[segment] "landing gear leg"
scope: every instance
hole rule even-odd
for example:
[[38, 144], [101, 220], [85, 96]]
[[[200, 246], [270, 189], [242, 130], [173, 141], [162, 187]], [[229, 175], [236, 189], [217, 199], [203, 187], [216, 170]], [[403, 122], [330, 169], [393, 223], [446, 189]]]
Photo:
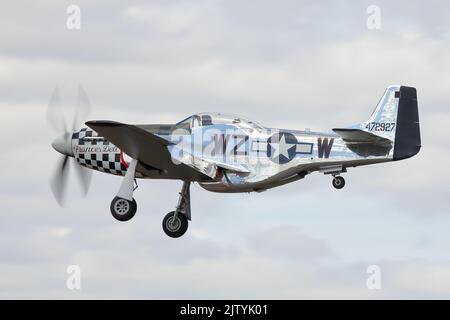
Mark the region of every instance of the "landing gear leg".
[[120, 221], [127, 221], [134, 217], [137, 210], [137, 206], [136, 202], [133, 197], [133, 193], [136, 188], [134, 187], [135, 179], [135, 175], [137, 160], [133, 159], [130, 164], [124, 177], [116, 197], [112, 200], [110, 208], [112, 216]]
[[188, 227], [188, 221], [191, 220], [190, 192], [190, 181], [184, 181], [180, 194], [178, 204], [175, 211], [170, 212], [165, 216], [163, 220], [162, 225], [164, 231], [169, 237], [176, 238], [181, 237], [187, 231]]
[[342, 189], [345, 185], [345, 179], [341, 176], [335, 175], [332, 181], [332, 183], [333, 187], [337, 189]]

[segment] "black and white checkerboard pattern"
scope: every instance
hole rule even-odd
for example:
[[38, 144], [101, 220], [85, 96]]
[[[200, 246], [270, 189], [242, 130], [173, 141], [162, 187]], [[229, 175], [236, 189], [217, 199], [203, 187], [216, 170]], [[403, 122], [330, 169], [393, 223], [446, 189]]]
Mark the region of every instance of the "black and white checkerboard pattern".
[[102, 139], [88, 139], [90, 138], [99, 136], [96, 132], [92, 130], [87, 128], [84, 128], [72, 134], [72, 146], [77, 145], [81, 146], [88, 145], [93, 145], [91, 146], [99, 145], [99, 142], [104, 145], [110, 145], [110, 142], [106, 140]]
[[[117, 175], [125, 175], [126, 171], [125, 165], [121, 161], [119, 148], [117, 152], [81, 152], [75, 153], [76, 160], [79, 164], [88, 168]], [[112, 146], [110, 142], [103, 139], [94, 139], [97, 137], [97, 133], [87, 128], [84, 128], [79, 131], [72, 134], [72, 146], [76, 145], [85, 147], [94, 146]]]

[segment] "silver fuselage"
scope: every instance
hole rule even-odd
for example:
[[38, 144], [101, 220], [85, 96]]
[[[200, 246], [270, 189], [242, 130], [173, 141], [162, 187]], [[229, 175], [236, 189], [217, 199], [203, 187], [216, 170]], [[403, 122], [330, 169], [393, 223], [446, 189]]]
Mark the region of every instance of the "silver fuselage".
[[[346, 168], [383, 162], [392, 161], [393, 148], [380, 155], [366, 155], [363, 150], [351, 150], [345, 142], [336, 134], [305, 131], [272, 129], [263, 128], [255, 129], [242, 128], [237, 125], [223, 125], [194, 128], [189, 131], [158, 132], [161, 125], [143, 125], [150, 131], [174, 144], [168, 147], [174, 162], [192, 163], [197, 170], [205, 170], [200, 162], [208, 163], [208, 160], [246, 168], [248, 172], [242, 172], [230, 170], [223, 170], [222, 174], [208, 180], [196, 181], [207, 190], [217, 192], [241, 192], [262, 191], [300, 179], [315, 171], [331, 174], [345, 172]], [[77, 132], [77, 139], [72, 139], [72, 149], [75, 157], [79, 163], [88, 168], [107, 173], [124, 176], [129, 162], [126, 155], [120, 149], [88, 129], [83, 129]], [[136, 174], [136, 178], [159, 179], [181, 179], [179, 177], [149, 168], [144, 165], [139, 165]], [[78, 137], [84, 133], [90, 133], [88, 137]]]
[[[121, 145], [141, 160], [137, 166], [135, 177], [154, 179], [175, 179], [198, 182], [205, 189], [216, 192], [241, 192], [262, 191], [304, 178], [307, 174], [317, 171], [327, 174], [337, 175], [353, 167], [409, 158], [418, 153], [421, 148], [416, 89], [411, 87], [392, 85], [387, 88], [371, 115], [367, 120], [345, 128], [336, 128], [326, 133], [318, 132], [267, 128], [253, 121], [234, 115], [210, 112], [193, 115], [173, 125], [136, 125], [132, 127], [146, 137], [141, 142], [142, 149], [138, 152], [127, 144]], [[82, 166], [105, 172], [124, 176], [129, 163], [126, 154], [90, 129], [83, 129], [72, 134], [72, 154]], [[145, 148], [154, 139], [161, 140], [152, 148]], [[158, 161], [158, 154], [165, 154], [164, 163]], [[118, 142], [120, 136], [112, 136]]]

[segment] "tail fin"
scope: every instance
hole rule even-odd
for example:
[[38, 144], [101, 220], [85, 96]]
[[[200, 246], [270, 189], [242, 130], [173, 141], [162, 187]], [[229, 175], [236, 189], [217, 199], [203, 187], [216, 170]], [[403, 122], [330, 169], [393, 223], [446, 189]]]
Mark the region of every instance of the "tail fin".
[[400, 86], [392, 85], [387, 88], [379, 101], [372, 114], [368, 120], [358, 125], [362, 129], [382, 137], [387, 138], [392, 141], [394, 141], [395, 137], [397, 122], [398, 101]]
[[413, 156], [417, 154], [421, 147], [421, 143], [418, 112], [417, 96], [416, 89], [411, 87], [392, 85], [387, 88], [372, 114], [368, 120], [362, 123], [347, 128], [347, 130], [361, 130], [385, 139], [389, 139], [394, 146], [393, 155], [393, 160], [402, 160]]

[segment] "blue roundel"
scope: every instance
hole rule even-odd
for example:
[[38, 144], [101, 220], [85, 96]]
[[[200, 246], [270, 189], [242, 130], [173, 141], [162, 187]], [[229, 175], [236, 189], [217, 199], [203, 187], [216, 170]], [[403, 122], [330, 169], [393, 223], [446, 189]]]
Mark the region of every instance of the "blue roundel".
[[267, 157], [271, 159], [274, 163], [284, 164], [290, 161], [295, 157], [296, 153], [296, 147], [298, 142], [296, 137], [292, 134], [288, 132], [280, 132], [272, 135], [267, 141]]

